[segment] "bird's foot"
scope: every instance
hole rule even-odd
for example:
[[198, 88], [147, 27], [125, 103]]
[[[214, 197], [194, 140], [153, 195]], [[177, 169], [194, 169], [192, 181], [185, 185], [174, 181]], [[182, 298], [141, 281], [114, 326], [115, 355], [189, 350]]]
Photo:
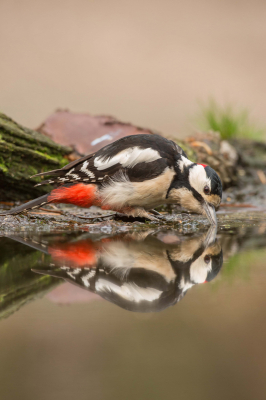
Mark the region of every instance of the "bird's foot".
[[151, 213], [154, 215], [159, 216], [161, 216], [161, 213], [154, 209], [151, 209], [150, 212]]
[[157, 220], [163, 220], [167, 221], [167, 217], [159, 212], [153, 209], [149, 211], [151, 212], [150, 213], [154, 215]]

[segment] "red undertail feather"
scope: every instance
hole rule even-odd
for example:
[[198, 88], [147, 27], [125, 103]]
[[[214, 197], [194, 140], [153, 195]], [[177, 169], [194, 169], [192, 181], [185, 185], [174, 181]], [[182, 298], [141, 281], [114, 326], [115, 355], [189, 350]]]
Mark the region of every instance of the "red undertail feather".
[[87, 208], [93, 206], [91, 205], [96, 205], [97, 201], [96, 194], [96, 187], [93, 185], [89, 185], [80, 183], [69, 187], [60, 187], [55, 189], [51, 191], [50, 195], [48, 197], [48, 201], [54, 203], [66, 203], [73, 204], [78, 206]]

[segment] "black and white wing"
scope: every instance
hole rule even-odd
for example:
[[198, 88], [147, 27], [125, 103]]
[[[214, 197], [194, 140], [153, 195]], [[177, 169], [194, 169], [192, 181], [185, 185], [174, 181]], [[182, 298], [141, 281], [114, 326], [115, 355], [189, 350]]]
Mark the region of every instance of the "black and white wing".
[[34, 272], [63, 279], [68, 282], [99, 295], [104, 299], [119, 306], [120, 307], [130, 311], [141, 312], [149, 312], [160, 311], [174, 304], [177, 300], [179, 292], [176, 288], [174, 281], [168, 282], [159, 274], [153, 271], [142, 269], [130, 270], [127, 276], [120, 276], [113, 271], [113, 269], [106, 268], [101, 265], [97, 265], [97, 268], [72, 268], [65, 266], [48, 270], [33, 270]]
[[173, 142], [158, 135], [150, 134], [145, 134], [141, 135], [136, 135], [128, 136], [104, 147], [96, 153], [88, 155], [67, 165], [61, 169], [38, 174], [33, 176], [45, 175], [49, 175], [54, 177], [36, 185], [36, 186], [45, 184], [56, 183], [63, 184], [71, 182], [100, 183], [105, 179], [114, 175], [120, 171], [125, 173], [130, 181], [136, 182], [148, 180], [157, 177], [168, 167], [172, 168], [181, 155], [186, 156], [182, 149]]

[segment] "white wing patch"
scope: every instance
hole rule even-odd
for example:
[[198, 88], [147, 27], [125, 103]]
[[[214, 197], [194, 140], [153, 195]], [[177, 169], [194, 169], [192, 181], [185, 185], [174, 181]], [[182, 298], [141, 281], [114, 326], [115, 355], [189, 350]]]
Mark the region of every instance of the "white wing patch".
[[89, 161], [85, 161], [82, 165], [82, 168], [81, 166], [80, 171], [85, 173], [88, 176], [93, 179], [94, 177], [95, 179], [95, 174], [88, 169], [87, 168], [89, 164]]
[[110, 292], [115, 293], [124, 299], [138, 303], [142, 301], [152, 301], [158, 299], [162, 293], [162, 291], [152, 288], [143, 288], [139, 287], [134, 283], [126, 283], [121, 286], [115, 285], [114, 283], [107, 281], [103, 279], [99, 279], [96, 283], [95, 287], [97, 292]]
[[131, 147], [120, 152], [113, 157], [111, 157], [105, 160], [103, 156], [96, 157], [94, 161], [94, 166], [99, 170], [103, 170], [111, 167], [117, 164], [121, 164], [123, 168], [124, 167], [133, 167], [137, 164], [142, 162], [146, 162], [146, 163], [154, 161], [162, 157], [160, 155], [157, 151], [150, 148], [144, 149], [139, 148], [141, 147]]

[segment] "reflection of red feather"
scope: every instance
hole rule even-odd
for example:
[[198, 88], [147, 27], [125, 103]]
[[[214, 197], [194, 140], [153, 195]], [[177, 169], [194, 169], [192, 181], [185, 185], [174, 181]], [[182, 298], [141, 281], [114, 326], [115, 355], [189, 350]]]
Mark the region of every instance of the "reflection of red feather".
[[69, 243], [57, 244], [56, 247], [51, 246], [48, 250], [51, 255], [56, 262], [70, 262], [74, 266], [82, 267], [87, 265], [91, 266], [95, 264], [97, 260], [97, 250], [100, 248], [91, 242], [87, 240], [83, 240], [75, 243]]
[[68, 203], [76, 205], [82, 207], [89, 207], [96, 203], [96, 189], [95, 185], [92, 185], [79, 183], [69, 187], [60, 187], [53, 190], [52, 191], [47, 200], [54, 203]]
[[75, 242], [65, 243], [55, 243], [49, 246], [48, 251], [52, 258], [54, 262], [58, 264], [67, 263], [69, 267], [79, 267], [92, 266], [96, 265], [97, 261], [97, 256], [102, 250], [104, 246], [110, 243], [116, 241], [120, 241], [122, 237], [124, 241], [131, 241], [130, 237], [124, 238], [124, 234], [109, 238], [102, 238], [100, 241], [94, 242], [89, 239], [87, 239]]

